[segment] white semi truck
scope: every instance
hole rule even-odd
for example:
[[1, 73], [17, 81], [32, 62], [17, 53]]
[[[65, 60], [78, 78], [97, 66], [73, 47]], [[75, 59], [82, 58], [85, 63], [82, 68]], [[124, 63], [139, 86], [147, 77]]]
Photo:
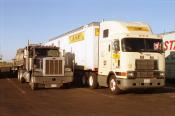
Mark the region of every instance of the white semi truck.
[[169, 32], [167, 33], [161, 34], [164, 42], [165, 58], [165, 71], [166, 79], [169, 80], [175, 81], [175, 32]]
[[119, 94], [123, 90], [134, 88], [157, 88], [165, 86], [165, 62], [163, 50], [163, 42], [160, 36], [153, 34], [149, 25], [139, 22], [130, 22], [108, 21], [104, 21], [100, 22], [93, 22], [87, 25], [82, 26], [73, 30], [51, 39], [45, 45], [55, 45], [60, 47], [63, 51], [74, 53], [75, 57], [74, 74], [75, 78], [81, 77], [83, 84], [89, 83], [90, 88], [97, 88], [98, 86], [102, 86], [109, 87], [111, 92], [114, 94]]
[[66, 62], [66, 57], [61, 55], [58, 47], [50, 46], [45, 46], [38, 44], [28, 44], [25, 48], [21, 48], [17, 50], [16, 57], [15, 57], [13, 69], [16, 69], [18, 72], [18, 80], [23, 83], [24, 82], [29, 82], [30, 86], [31, 86], [32, 90], [34, 90], [38, 88], [50, 88], [61, 87], [61, 86], [65, 87], [69, 85], [73, 80], [73, 71], [71, 67], [67, 67]]

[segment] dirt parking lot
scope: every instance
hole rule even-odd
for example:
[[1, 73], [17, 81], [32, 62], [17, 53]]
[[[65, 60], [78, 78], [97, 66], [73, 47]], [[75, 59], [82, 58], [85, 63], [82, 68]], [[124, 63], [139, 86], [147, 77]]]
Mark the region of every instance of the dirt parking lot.
[[41, 89], [36, 91], [32, 91], [27, 83], [23, 84], [19, 83], [16, 78], [0, 78], [0, 116], [114, 116], [112, 115], [119, 116], [175, 116], [175, 86], [170, 85], [163, 88], [150, 91], [143, 91], [139, 90], [135, 91], [135, 90], [125, 92], [121, 95], [114, 95], [116, 96], [110, 94], [107, 88], [103, 88], [94, 90], [87, 88], [76, 88], [76, 87], [68, 89]]

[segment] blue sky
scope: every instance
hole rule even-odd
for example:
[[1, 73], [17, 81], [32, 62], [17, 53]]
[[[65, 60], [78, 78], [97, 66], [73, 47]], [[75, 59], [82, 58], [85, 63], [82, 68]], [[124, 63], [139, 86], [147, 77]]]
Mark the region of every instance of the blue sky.
[[164, 32], [175, 31], [175, 0], [0, 0], [0, 54], [3, 54], [3, 60], [10, 60], [15, 57], [16, 50], [21, 47], [24, 47], [27, 43], [27, 39], [34, 43], [39, 43], [46, 42], [50, 38], [54, 37], [65, 32], [75, 28], [89, 23], [94, 21], [109, 20], [137, 21], [141, 21], [150, 24], [152, 28], [154, 33], [158, 34]]

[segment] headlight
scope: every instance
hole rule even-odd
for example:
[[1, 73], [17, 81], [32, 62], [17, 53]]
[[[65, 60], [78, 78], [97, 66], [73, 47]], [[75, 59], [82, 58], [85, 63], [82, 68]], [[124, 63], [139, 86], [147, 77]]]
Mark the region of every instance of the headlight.
[[158, 79], [162, 79], [165, 78], [165, 72], [158, 72], [157, 71], [156, 76]]
[[130, 80], [131, 79], [135, 78], [134, 72], [127, 72], [127, 76]]
[[165, 73], [164, 72], [160, 72], [160, 77], [165, 77]]

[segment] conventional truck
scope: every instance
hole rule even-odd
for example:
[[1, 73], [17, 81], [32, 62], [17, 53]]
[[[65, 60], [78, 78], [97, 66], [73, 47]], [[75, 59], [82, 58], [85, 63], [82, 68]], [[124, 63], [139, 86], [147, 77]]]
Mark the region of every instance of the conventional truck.
[[29, 82], [30, 86], [31, 86], [32, 90], [34, 90], [38, 88], [49, 88], [62, 87], [60, 86], [66, 87], [72, 82], [73, 78], [73, 71], [71, 67], [66, 67], [66, 61], [65, 56], [63, 56], [60, 54], [59, 49], [58, 47], [50, 46], [45, 46], [38, 44], [29, 44], [24, 48], [18, 49], [16, 55], [16, 57], [14, 61], [14, 66], [18, 71], [18, 79], [21, 83], [25, 82]]
[[100, 22], [93, 22], [89, 24], [80, 27], [65, 33], [61, 35], [50, 39], [45, 45], [55, 45], [60, 47], [64, 51], [73, 53], [75, 58], [74, 63], [74, 78], [81, 78], [83, 84], [89, 84], [90, 88], [94, 89], [100, 86], [109, 87], [110, 91], [114, 94], [120, 94], [124, 90], [135, 88], [159, 88], [165, 86], [165, 62], [163, 48], [163, 42], [161, 36], [153, 34], [151, 29], [149, 25], [141, 22], [132, 22], [110, 21], [104, 21]]

